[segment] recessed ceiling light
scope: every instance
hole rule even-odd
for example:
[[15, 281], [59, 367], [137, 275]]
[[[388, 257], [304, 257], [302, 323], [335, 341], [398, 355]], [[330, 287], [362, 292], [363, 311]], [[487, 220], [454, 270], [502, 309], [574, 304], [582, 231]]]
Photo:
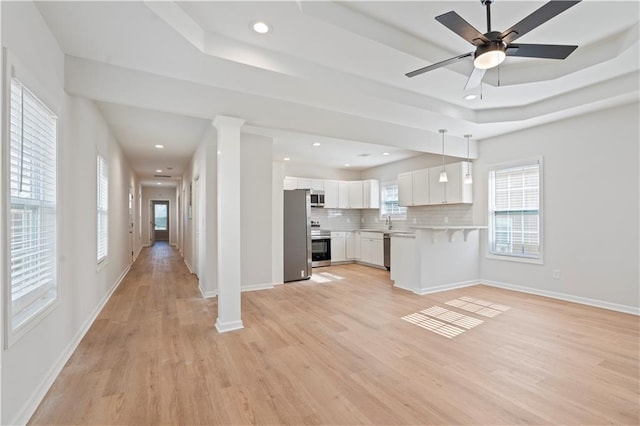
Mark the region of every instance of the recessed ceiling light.
[[290, 157], [284, 157], [283, 160], [286, 161], [290, 161]]
[[391, 154], [388, 152], [383, 152], [382, 154], [383, 156], [387, 156]]
[[312, 145], [317, 147], [318, 146], [322, 145], [318, 142], [314, 142]]
[[477, 96], [474, 94], [468, 94], [464, 96], [464, 99], [467, 100], [472, 100], [476, 99]]
[[164, 148], [164, 146], [160, 144], [156, 144], [155, 147], [156, 148], [160, 149]]
[[252, 23], [252, 29], [257, 33], [261, 34], [265, 34], [269, 32], [270, 28], [268, 24], [263, 21], [256, 21]]
[[155, 171], [156, 173], [160, 173], [163, 171], [160, 169], [156, 169]]
[[351, 166], [348, 162], [347, 164], [346, 162], [345, 167], [350, 167]]
[[157, 185], [161, 185], [161, 182], [157, 182]]

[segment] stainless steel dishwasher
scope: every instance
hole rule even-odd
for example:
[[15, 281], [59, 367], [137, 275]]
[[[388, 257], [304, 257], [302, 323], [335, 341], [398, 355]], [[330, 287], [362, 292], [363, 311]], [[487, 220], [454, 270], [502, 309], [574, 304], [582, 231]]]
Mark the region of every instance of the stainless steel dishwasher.
[[390, 271], [390, 254], [391, 250], [390, 241], [390, 234], [388, 233], [384, 233], [384, 239], [383, 243], [384, 251], [384, 265], [386, 269]]

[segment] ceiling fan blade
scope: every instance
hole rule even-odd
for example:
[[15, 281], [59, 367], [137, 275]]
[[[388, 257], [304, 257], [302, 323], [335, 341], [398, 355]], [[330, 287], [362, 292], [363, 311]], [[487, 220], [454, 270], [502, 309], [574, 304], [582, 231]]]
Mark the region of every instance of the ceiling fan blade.
[[472, 44], [477, 46], [489, 41], [487, 38], [474, 27], [461, 17], [455, 11], [451, 11], [435, 17], [436, 20]]
[[573, 6], [581, 1], [579, 0], [575, 1], [550, 1], [523, 19], [501, 34], [502, 41], [509, 44], [528, 32], [532, 30]]
[[410, 78], [438, 68], [443, 67], [448, 65], [459, 61], [465, 58], [473, 56], [473, 52], [469, 52], [434, 64], [421, 68], [405, 74], [406, 76]]
[[536, 44], [514, 44], [508, 46], [506, 50], [507, 56], [555, 59], [564, 59], [570, 55], [578, 46], [572, 45], [558, 45]]
[[481, 84], [483, 78], [486, 72], [486, 69], [482, 69], [475, 67], [471, 74], [464, 88], [465, 91], [473, 89], [477, 87]]

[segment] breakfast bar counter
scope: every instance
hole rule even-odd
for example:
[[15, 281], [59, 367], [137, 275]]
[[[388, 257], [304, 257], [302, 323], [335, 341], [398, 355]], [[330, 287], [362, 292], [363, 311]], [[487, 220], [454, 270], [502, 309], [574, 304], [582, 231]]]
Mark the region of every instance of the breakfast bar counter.
[[394, 282], [394, 286], [408, 290], [418, 294], [426, 294], [469, 285], [477, 283], [479, 278], [479, 233], [487, 226], [446, 224], [437, 226], [416, 226], [410, 227], [415, 233], [415, 238], [404, 238], [391, 236], [391, 278]]

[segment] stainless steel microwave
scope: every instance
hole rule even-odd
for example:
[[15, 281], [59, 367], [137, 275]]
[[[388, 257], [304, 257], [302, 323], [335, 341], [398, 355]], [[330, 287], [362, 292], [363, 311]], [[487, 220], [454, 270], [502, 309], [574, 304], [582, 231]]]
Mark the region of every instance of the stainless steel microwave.
[[310, 206], [313, 207], [324, 207], [324, 203], [325, 197], [324, 191], [316, 190], [310, 190]]

